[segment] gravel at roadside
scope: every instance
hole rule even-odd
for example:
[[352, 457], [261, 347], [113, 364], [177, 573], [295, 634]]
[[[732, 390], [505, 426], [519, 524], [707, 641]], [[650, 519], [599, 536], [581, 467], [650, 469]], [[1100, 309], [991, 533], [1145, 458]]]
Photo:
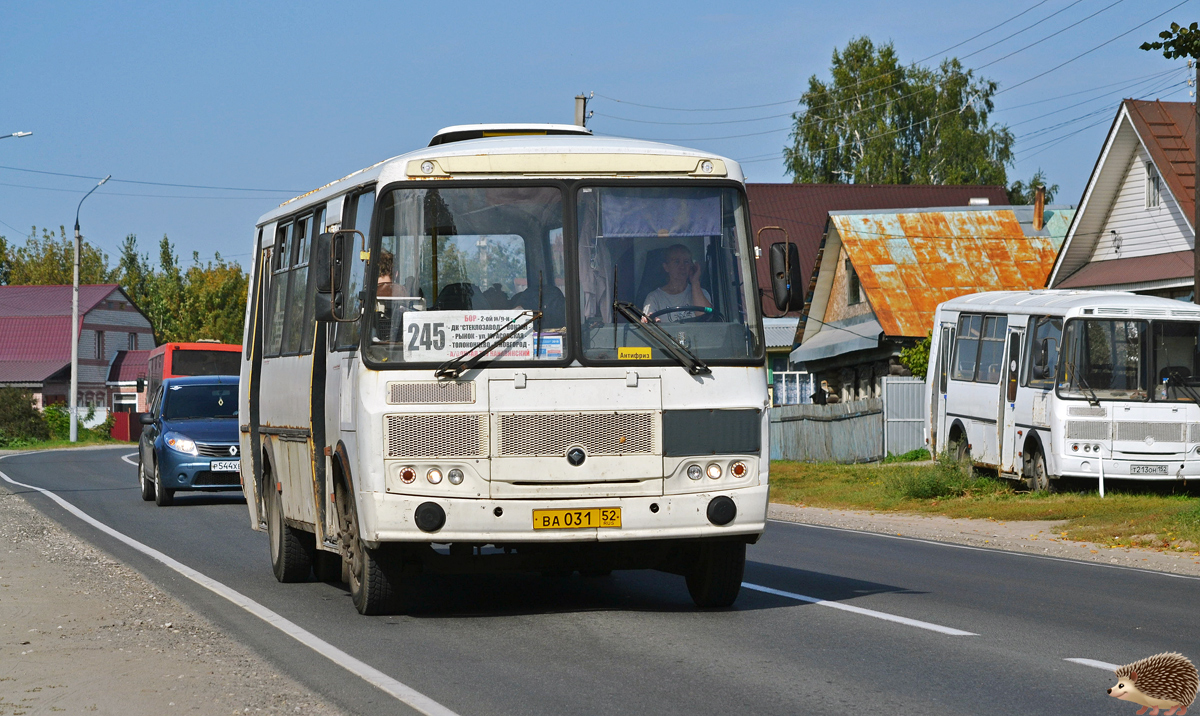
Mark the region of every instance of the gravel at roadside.
[[284, 675], [261, 658], [149, 582], [144, 576], [72, 535], [28, 504], [23, 498], [0, 488], [0, 665], [0, 716], [58, 712], [120, 713], [124, 716], [154, 716], [173, 713], [218, 714], [339, 714], [344, 713]]
[[895, 535], [1011, 551], [1023, 552], [1187, 575], [1200, 576], [1200, 555], [1193, 551], [1183, 552], [1137, 548], [1111, 547], [1107, 545], [1069, 540], [1059, 535], [1064, 521], [1007, 521], [950, 518], [941, 516], [831, 509], [771, 503], [768, 514], [771, 519]]

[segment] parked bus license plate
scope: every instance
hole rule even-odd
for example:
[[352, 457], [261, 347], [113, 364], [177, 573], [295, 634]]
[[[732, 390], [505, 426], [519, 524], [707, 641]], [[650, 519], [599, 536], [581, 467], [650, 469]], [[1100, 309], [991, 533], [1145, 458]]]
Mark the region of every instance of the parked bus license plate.
[[621, 528], [621, 508], [562, 509], [533, 510], [533, 529], [575, 529], [598, 528]]
[[240, 460], [231, 460], [229, 461], [212, 461], [210, 464], [210, 471], [215, 472], [236, 472], [240, 470]]
[[1168, 466], [1160, 464], [1158, 465], [1143, 465], [1133, 464], [1130, 469], [1130, 474], [1141, 475], [1168, 475]]

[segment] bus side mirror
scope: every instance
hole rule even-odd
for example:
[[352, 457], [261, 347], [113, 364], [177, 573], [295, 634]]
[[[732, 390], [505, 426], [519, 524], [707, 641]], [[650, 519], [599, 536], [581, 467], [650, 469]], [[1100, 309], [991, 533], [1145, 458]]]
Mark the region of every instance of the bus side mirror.
[[343, 293], [344, 271], [350, 259], [348, 255], [355, 247], [355, 236], [361, 237], [365, 252], [365, 238], [361, 232], [354, 230], [341, 230], [331, 233], [321, 233], [314, 243], [311, 271], [316, 280], [314, 314], [317, 321], [352, 322], [358, 320], [359, 315], [348, 317], [340, 314], [345, 310]]
[[790, 311], [803, 309], [803, 300], [804, 296], [801, 286], [802, 279], [800, 261], [797, 246], [791, 242], [778, 242], [771, 245], [769, 250], [772, 290], [777, 311]]
[[141, 393], [145, 391], [145, 377], [138, 377], [136, 381], [136, 392]]

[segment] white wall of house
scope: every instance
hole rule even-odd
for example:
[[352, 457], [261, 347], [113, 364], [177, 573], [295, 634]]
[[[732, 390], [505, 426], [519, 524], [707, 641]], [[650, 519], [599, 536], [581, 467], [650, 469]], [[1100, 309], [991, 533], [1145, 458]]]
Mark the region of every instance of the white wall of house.
[[1159, 206], [1147, 207], [1147, 165], [1151, 159], [1145, 148], [1139, 145], [1125, 170], [1122, 183], [1098, 238], [1091, 260], [1096, 261], [1169, 253], [1192, 249], [1193, 234], [1179, 207], [1164, 180], [1160, 179]]

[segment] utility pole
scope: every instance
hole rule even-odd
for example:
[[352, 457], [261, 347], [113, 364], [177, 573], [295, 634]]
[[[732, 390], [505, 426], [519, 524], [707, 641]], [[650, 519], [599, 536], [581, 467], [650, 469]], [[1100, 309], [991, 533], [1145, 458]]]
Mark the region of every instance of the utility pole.
[[595, 113], [589, 113], [586, 108], [589, 101], [594, 96], [594, 92], [587, 95], [580, 94], [575, 97], [575, 106], [574, 125], [582, 127], [586, 127], [586, 121]]
[[78, 434], [78, 354], [80, 329], [79, 320], [79, 293], [81, 238], [79, 218], [79, 213], [83, 202], [93, 192], [109, 180], [111, 175], [104, 178], [83, 197], [78, 204], [74, 230], [73, 292], [72, 297], [71, 352], [70, 392], [69, 396], [70, 418], [69, 439], [72, 443], [77, 442]]

